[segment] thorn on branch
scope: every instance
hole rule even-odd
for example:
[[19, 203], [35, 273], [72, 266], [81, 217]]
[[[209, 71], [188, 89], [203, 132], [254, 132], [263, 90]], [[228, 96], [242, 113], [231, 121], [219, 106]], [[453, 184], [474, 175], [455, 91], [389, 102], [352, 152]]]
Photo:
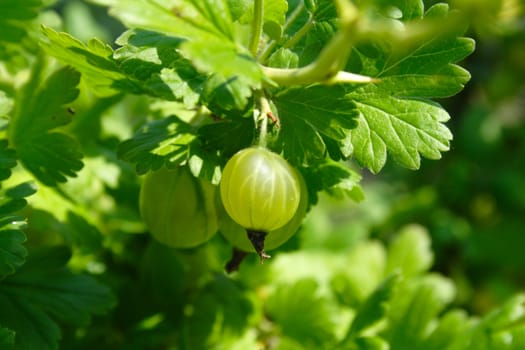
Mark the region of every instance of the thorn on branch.
[[272, 121], [277, 128], [280, 128], [280, 122], [278, 117], [276, 116], [275, 116], [271, 111], [266, 113], [267, 117]]

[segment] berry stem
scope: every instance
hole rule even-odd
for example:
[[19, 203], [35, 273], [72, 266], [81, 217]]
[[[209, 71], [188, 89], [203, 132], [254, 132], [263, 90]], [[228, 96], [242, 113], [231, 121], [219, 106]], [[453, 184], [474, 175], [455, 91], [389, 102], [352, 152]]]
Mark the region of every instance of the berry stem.
[[248, 254], [247, 252], [238, 249], [234, 247], [232, 250], [232, 255], [225, 267], [225, 269], [227, 273], [231, 273], [238, 270], [240, 265], [244, 259]]

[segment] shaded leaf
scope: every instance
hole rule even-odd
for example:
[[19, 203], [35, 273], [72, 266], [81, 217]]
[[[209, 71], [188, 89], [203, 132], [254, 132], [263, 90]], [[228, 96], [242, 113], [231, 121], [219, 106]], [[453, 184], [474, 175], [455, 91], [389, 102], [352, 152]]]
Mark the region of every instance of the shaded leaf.
[[158, 170], [165, 164], [169, 163], [178, 164], [188, 159], [190, 150], [189, 145], [197, 138], [192, 127], [175, 116], [172, 116], [151, 122], [143, 126], [132, 138], [121, 143], [118, 148], [118, 156], [124, 160], [136, 164], [136, 169], [139, 174], [143, 174], [150, 170]]
[[66, 264], [70, 257], [70, 251], [63, 247], [54, 247], [41, 250], [30, 255], [25, 265], [20, 268], [16, 274], [7, 277], [0, 285], [0, 323], [16, 332], [16, 349], [58, 349], [58, 341], [60, 337], [60, 329], [55, 321], [62, 321], [76, 326], [85, 325], [90, 319], [91, 314], [104, 312], [114, 305], [114, 299], [109, 289], [90, 276], [73, 274], [66, 268]]
[[358, 114], [355, 103], [347, 97], [343, 88], [336, 86], [313, 86], [306, 88], [297, 88], [287, 89], [277, 94], [274, 100], [281, 122], [281, 128], [279, 140], [286, 158], [292, 162], [298, 164], [308, 163], [313, 159], [321, 159], [325, 157], [326, 147], [320, 134], [335, 140], [342, 140], [346, 138], [349, 130], [355, 127]]
[[14, 349], [15, 333], [12, 331], [6, 328], [0, 327], [0, 348], [7, 350], [11, 350]]
[[193, 175], [205, 178], [215, 184], [220, 180], [219, 164], [215, 151], [207, 152], [201, 145], [196, 128], [174, 116], [153, 121], [145, 125], [130, 139], [119, 144], [117, 152], [120, 158], [136, 165], [136, 169], [139, 174], [143, 174], [151, 170], [159, 170], [163, 165], [173, 167], [184, 162], [188, 162]]
[[118, 155], [122, 159], [136, 164], [136, 169], [139, 174], [143, 174], [150, 170], [158, 170], [165, 164], [170, 162], [175, 165], [181, 163], [189, 158], [189, 145], [195, 140], [196, 136], [192, 127], [175, 116], [152, 121], [145, 125], [136, 133], [132, 139], [122, 142], [118, 148]]
[[236, 77], [226, 79], [222, 74], [212, 74], [207, 80], [204, 85], [201, 98], [208, 108], [214, 113], [218, 115], [228, 115], [232, 111], [239, 113], [238, 111], [244, 111], [247, 106], [249, 99], [252, 94], [251, 88]]
[[0, 281], [5, 276], [13, 273], [24, 264], [27, 253], [26, 249], [22, 244], [26, 239], [25, 234], [21, 231], [26, 225], [26, 219], [15, 213], [24, 208], [27, 203], [24, 198], [36, 192], [36, 189], [29, 183], [23, 183], [14, 187], [0, 190]]
[[319, 192], [324, 191], [335, 196], [347, 196], [357, 201], [362, 200], [362, 191], [359, 184], [361, 177], [359, 173], [340, 163], [331, 160], [327, 158], [323, 161], [306, 168], [302, 171], [308, 183], [309, 201], [313, 204], [317, 203]]
[[0, 4], [0, 12], [2, 15], [0, 18], [0, 33], [3, 33], [0, 37], [0, 42], [19, 43], [27, 34], [27, 23], [33, 20], [38, 16], [40, 8], [41, 8], [45, 5], [47, 1], [31, 0], [3, 0]]
[[4, 139], [0, 139], [0, 181], [7, 179], [11, 174], [11, 170], [16, 164], [16, 154], [15, 150], [11, 149], [8, 144], [8, 140]]
[[[218, 348], [224, 346], [229, 349], [242, 349], [242, 344], [249, 347], [253, 345], [254, 341], [253, 337], [246, 337], [246, 330], [248, 318], [253, 310], [252, 304], [240, 288], [230, 279], [222, 275], [218, 275], [201, 289], [194, 300], [189, 304], [193, 307], [193, 312], [187, 316], [184, 322], [184, 333], [187, 340], [189, 348], [195, 349]], [[235, 343], [240, 343], [239, 347], [234, 347]]]
[[[248, 147], [253, 143], [254, 135], [254, 125], [253, 118], [237, 118], [233, 119], [226, 119], [223, 121], [207, 124], [199, 128], [198, 133], [202, 138], [204, 147], [211, 150], [219, 150], [225, 158], [229, 158], [239, 150]], [[231, 135], [237, 135], [234, 137]]]
[[63, 68], [52, 73], [45, 81], [42, 76], [43, 72], [42, 62], [36, 62], [31, 78], [17, 97], [17, 104], [10, 125], [10, 140], [17, 152], [18, 157], [26, 169], [30, 171], [44, 184], [54, 186], [58, 183], [66, 181], [66, 176], [73, 177], [83, 166], [79, 146], [74, 139], [67, 135], [52, 130], [71, 122], [71, 115], [68, 111], [66, 105], [74, 101], [79, 93], [77, 87], [80, 77], [78, 72], [68, 67]]

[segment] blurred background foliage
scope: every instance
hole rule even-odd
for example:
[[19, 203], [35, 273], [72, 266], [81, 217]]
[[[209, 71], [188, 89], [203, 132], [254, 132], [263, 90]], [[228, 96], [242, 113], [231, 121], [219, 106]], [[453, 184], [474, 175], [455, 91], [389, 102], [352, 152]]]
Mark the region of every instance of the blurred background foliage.
[[463, 92], [452, 98], [440, 101], [452, 116], [449, 126], [454, 135], [451, 151], [445, 154], [440, 161], [424, 161], [420, 170], [415, 172], [407, 171], [393, 164], [370, 182], [387, 189], [383, 196], [390, 199], [387, 214], [372, 226], [371, 235], [388, 239], [390, 233], [404, 223], [417, 222], [428, 228], [433, 240], [433, 246], [437, 259], [435, 268], [453, 278], [460, 287], [460, 302], [476, 313], [484, 313], [510, 295], [525, 288], [525, 256], [522, 248], [525, 243], [525, 9], [524, 1], [512, 0], [488, 1], [456, 0], [450, 2], [452, 6], [461, 9], [470, 24], [468, 35], [476, 39], [476, 51], [463, 63], [473, 76]]

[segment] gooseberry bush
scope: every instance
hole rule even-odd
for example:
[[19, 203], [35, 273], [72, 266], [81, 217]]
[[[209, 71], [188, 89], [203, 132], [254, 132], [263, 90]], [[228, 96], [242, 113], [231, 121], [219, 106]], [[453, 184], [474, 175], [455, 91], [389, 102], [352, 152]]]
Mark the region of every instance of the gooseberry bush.
[[[365, 238], [348, 229], [336, 248], [323, 243], [323, 198], [333, 197], [354, 203], [351, 210], [364, 206], [367, 188], [359, 183], [364, 175], [372, 179], [390, 159], [403, 168], [418, 170], [422, 157], [437, 160], [449, 147], [453, 136], [445, 124], [451, 117], [437, 101], [458, 94], [471, 77], [458, 63], [474, 51], [474, 41], [464, 36], [465, 18], [446, 3], [417, 0], [102, 0], [60, 2], [49, 0], [5, 0], [0, 2], [0, 114], [3, 118], [0, 145], [0, 349], [8, 349], [349, 349], [525, 349], [524, 295], [518, 295], [483, 317], [472, 316], [455, 304], [456, 290], [451, 279], [431, 270], [433, 259], [429, 232], [420, 225], [407, 225], [389, 243]], [[120, 31], [115, 41], [107, 34]]]

